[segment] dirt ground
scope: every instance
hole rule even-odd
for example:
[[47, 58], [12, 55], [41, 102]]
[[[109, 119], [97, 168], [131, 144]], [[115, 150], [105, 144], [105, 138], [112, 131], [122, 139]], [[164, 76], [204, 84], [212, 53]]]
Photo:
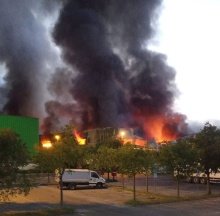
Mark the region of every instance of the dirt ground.
[[[107, 188], [101, 189], [97, 189], [86, 187], [80, 187], [75, 190], [64, 190], [64, 200], [65, 204], [75, 205], [82, 204], [94, 204], [115, 205], [119, 206], [124, 204], [129, 201], [133, 200], [133, 194], [132, 187], [127, 187], [124, 190], [120, 184], [121, 183], [111, 183]], [[60, 198], [60, 192], [56, 185], [50, 185], [48, 186], [42, 186], [33, 189], [27, 197], [21, 196], [12, 199], [11, 202], [22, 203], [39, 203], [59, 204]], [[146, 187], [137, 186], [136, 199], [140, 201], [152, 203], [156, 202], [162, 202], [165, 200], [171, 200], [176, 199], [177, 192], [175, 187], [167, 186], [157, 186], [156, 192], [154, 187], [149, 187], [150, 193], [146, 193]], [[181, 198], [189, 197], [193, 197], [203, 195], [207, 192], [204, 187], [200, 188], [196, 188], [195, 185], [189, 184], [191, 185], [184, 185], [180, 191]], [[216, 187], [218, 188], [213, 191], [213, 194], [220, 194], [220, 187]]]
[[[125, 182], [125, 189], [123, 189], [121, 179], [118, 179], [118, 182], [107, 183], [108, 187], [103, 189], [96, 189], [88, 187], [78, 187], [77, 190], [64, 190], [64, 202], [67, 204], [95, 204], [118, 205], [116, 206], [124, 205], [128, 201], [133, 199], [132, 183], [132, 179], [126, 177]], [[165, 199], [168, 199], [167, 196], [172, 198], [177, 196], [176, 182], [171, 178], [166, 176], [162, 176], [157, 178], [150, 178], [149, 181], [148, 194], [147, 191], [146, 184], [144, 176], [137, 176], [136, 199], [141, 201], [154, 202], [161, 201]], [[47, 184], [48, 180], [47, 178], [44, 178], [41, 183], [43, 183], [39, 187], [32, 189], [29, 195], [25, 197], [24, 196], [20, 196], [11, 199], [12, 202], [21, 203], [39, 203], [59, 204], [60, 198], [60, 192], [52, 177], [50, 180], [50, 184]], [[180, 186], [180, 195], [182, 198], [200, 196], [206, 194], [206, 185], [198, 184], [190, 184], [183, 181]], [[212, 190], [213, 194], [220, 195], [220, 185], [212, 185]]]
[[[133, 199], [132, 183], [132, 179], [127, 179], [125, 183], [126, 189], [123, 190], [122, 186], [122, 182], [109, 183], [107, 188], [101, 189], [97, 189], [86, 187], [80, 187], [75, 190], [64, 190], [64, 204], [71, 206], [78, 211], [76, 215], [95, 216], [103, 215], [103, 212], [108, 211], [108, 215], [112, 215], [116, 216], [121, 215], [130, 215], [134, 216], [138, 215], [142, 216], [151, 215], [149, 216], [168, 215], [176, 215], [176, 205], [164, 203], [163, 207], [160, 205], [147, 205], [143, 211], [142, 207], [137, 208], [133, 208], [124, 204]], [[0, 216], [1, 212], [16, 211], [23, 211], [53, 208], [59, 206], [60, 202], [60, 191], [56, 184], [45, 184], [31, 190], [29, 196], [18, 196], [14, 198], [8, 203], [0, 204]], [[137, 179], [137, 192], [136, 196], [137, 200], [146, 202], [147, 201], [154, 203], [163, 203], [163, 196], [157, 196], [157, 194], [167, 195], [175, 200], [176, 200], [176, 182], [169, 178], [161, 179], [157, 179], [157, 183], [154, 178], [153, 181], [149, 182], [149, 193], [146, 193], [146, 187], [144, 184], [144, 179], [141, 177]], [[181, 197], [196, 196], [202, 195], [206, 193], [206, 185], [200, 185], [181, 183]], [[179, 208], [184, 213], [183, 215], [186, 216], [191, 215], [192, 205], [188, 205], [188, 210], [183, 207], [186, 204], [182, 203]], [[220, 194], [220, 185], [214, 186], [213, 191], [214, 194]], [[214, 215], [219, 212], [219, 208], [215, 207], [216, 211], [212, 214]], [[213, 202], [207, 200], [207, 207]], [[198, 206], [203, 206], [202, 202], [198, 201]], [[199, 211], [197, 215], [201, 216], [203, 211]], [[184, 211], [186, 210], [191, 213], [185, 215]], [[150, 213], [148, 214], [144, 214], [145, 210]], [[174, 214], [170, 214], [171, 209]], [[153, 210], [149, 212], [150, 207]], [[202, 214], [205, 215], [213, 215], [211, 214]], [[219, 202], [215, 201], [215, 205]]]

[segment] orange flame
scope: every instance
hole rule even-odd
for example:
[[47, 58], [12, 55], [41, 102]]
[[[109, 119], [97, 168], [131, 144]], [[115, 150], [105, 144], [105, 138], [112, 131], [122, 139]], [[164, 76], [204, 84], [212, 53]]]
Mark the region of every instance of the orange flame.
[[74, 135], [79, 145], [85, 145], [86, 143], [86, 139], [81, 137], [79, 133], [75, 130], [74, 131]]
[[163, 124], [164, 126], [162, 119], [156, 119], [150, 123], [150, 126], [146, 125], [145, 126], [145, 131], [146, 129], [148, 133], [150, 136], [150, 137], [154, 138], [156, 142], [169, 141], [173, 139], [173, 138], [168, 135], [163, 133]]
[[42, 147], [48, 149], [52, 147], [52, 144], [50, 140], [42, 140], [41, 144], [42, 142]]
[[133, 144], [139, 147], [145, 147], [146, 145], [147, 140], [146, 142], [146, 140], [140, 137], [134, 135], [133, 133], [134, 132], [129, 129], [120, 129], [118, 134], [117, 137], [117, 138], [121, 140], [123, 144], [129, 144], [127, 143]]
[[180, 115], [174, 115], [171, 117], [155, 116], [147, 119], [147, 120], [144, 126], [144, 130], [145, 130], [149, 137], [154, 138], [156, 142], [171, 141], [177, 139], [179, 135], [180, 135], [178, 130], [184, 126], [181, 124], [182, 120], [182, 116]]

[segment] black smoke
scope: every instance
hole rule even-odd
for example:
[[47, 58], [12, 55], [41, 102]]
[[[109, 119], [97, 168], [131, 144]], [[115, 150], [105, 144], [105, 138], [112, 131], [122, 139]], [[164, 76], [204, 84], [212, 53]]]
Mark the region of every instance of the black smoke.
[[[175, 78], [175, 71], [166, 64], [166, 58], [164, 55], [148, 50], [147, 46], [154, 32], [152, 28], [160, 10], [161, 0], [94, 0], [76, 0], [74, 1], [67, 1], [62, 9], [54, 30], [53, 35], [56, 44], [62, 48], [63, 58], [78, 74], [72, 81], [71, 94], [81, 108], [81, 128], [84, 129], [92, 127], [121, 126], [125, 126], [142, 127], [148, 121], [148, 117], [159, 116], [169, 119], [167, 116], [172, 116], [172, 107], [177, 90], [174, 82]], [[169, 122], [164, 128], [178, 128], [178, 121], [172, 124]]]
[[72, 85], [71, 92], [73, 97], [78, 103], [82, 110], [82, 128], [93, 127], [118, 126], [118, 117], [120, 113], [125, 112], [126, 103], [123, 89], [121, 87], [126, 87], [126, 73], [121, 59], [113, 52], [110, 41], [108, 39], [108, 30], [106, 26], [106, 20], [104, 16], [103, 11], [107, 9], [108, 2], [102, 1], [69, 1], [63, 8], [59, 19], [55, 27], [54, 34], [55, 42], [62, 48], [64, 59], [74, 68], [78, 71], [78, 76], [72, 80]]
[[[71, 122], [81, 130], [98, 127], [137, 127], [147, 133], [146, 124], [150, 125], [154, 118], [162, 117], [164, 125], [163, 131], [172, 135], [171, 130], [185, 133], [185, 117], [180, 114], [173, 112], [172, 107], [177, 91], [175, 84], [175, 71], [166, 64], [166, 56], [152, 51], [147, 48], [149, 43], [154, 35], [154, 28], [161, 9], [161, 0], [53, 0], [0, 0], [0, 64], [4, 64], [6, 68], [6, 75], [4, 75], [4, 84], [0, 84], [0, 112], [10, 114], [34, 116], [44, 120], [42, 127], [44, 131], [57, 130], [61, 125]], [[54, 26], [50, 26], [50, 32], [45, 24], [48, 18], [52, 19], [55, 12], [60, 12], [57, 21], [53, 20]], [[62, 58], [63, 63], [55, 51], [55, 45], [59, 47], [59, 52]], [[44, 103], [44, 111], [42, 107]]]

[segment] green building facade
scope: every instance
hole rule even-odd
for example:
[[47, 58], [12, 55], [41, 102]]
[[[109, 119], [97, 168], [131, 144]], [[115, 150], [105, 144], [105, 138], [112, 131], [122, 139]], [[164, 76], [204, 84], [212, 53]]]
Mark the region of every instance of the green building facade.
[[37, 152], [36, 151], [36, 147], [39, 143], [39, 121], [37, 118], [18, 116], [4, 115], [0, 115], [0, 129], [10, 128], [18, 134], [19, 134], [22, 140], [27, 146], [27, 147], [31, 153]]

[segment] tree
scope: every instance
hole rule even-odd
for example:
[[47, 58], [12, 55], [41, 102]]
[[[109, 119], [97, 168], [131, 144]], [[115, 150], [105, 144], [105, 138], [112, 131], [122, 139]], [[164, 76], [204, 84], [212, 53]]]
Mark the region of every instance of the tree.
[[[108, 176], [108, 180], [110, 179], [109, 174], [117, 170], [117, 165], [115, 164], [116, 158], [115, 159], [115, 154], [118, 148], [122, 147], [123, 144], [121, 140], [110, 136], [105, 139], [97, 143], [96, 144], [96, 153], [91, 155], [91, 157], [93, 161], [94, 162], [90, 164], [90, 167], [97, 170], [100, 170], [102, 173], [107, 172]], [[113, 179], [114, 181], [114, 177], [113, 175]]]
[[19, 168], [27, 164], [30, 158], [30, 155], [25, 144], [21, 139], [20, 136], [10, 129], [2, 129], [0, 132], [0, 200], [6, 200], [13, 196], [17, 194], [22, 194], [27, 195], [31, 188], [31, 182], [27, 175], [24, 173], [19, 172]]
[[116, 171], [117, 167], [117, 149], [110, 148], [105, 146], [100, 146], [95, 153], [91, 155], [92, 162], [90, 164], [90, 168], [101, 171], [103, 173], [107, 172], [108, 174], [108, 180], [109, 178], [109, 173], [113, 171]]
[[217, 172], [220, 162], [220, 131], [217, 127], [210, 124], [211, 123], [206, 123], [201, 131], [197, 134], [193, 140], [197, 148], [199, 154], [199, 158], [200, 168], [207, 176], [207, 193], [211, 195], [210, 178], [210, 173], [213, 172]]
[[139, 173], [143, 173], [146, 166], [146, 155], [143, 149], [136, 149], [135, 150], [134, 145], [126, 145], [124, 146], [118, 150], [118, 158], [119, 172], [127, 175], [133, 177], [133, 199], [136, 200], [136, 175]]
[[143, 158], [144, 156], [143, 160], [144, 158], [143, 163], [143, 172], [146, 177], [146, 188], [147, 192], [149, 192], [148, 185], [148, 177], [152, 170], [156, 161], [155, 154], [155, 152], [149, 150], [145, 150], [144, 153]]
[[96, 144], [97, 148], [101, 147], [102, 146], [108, 147], [110, 148], [117, 149], [121, 147], [122, 147], [123, 144], [121, 140], [114, 137], [110, 137], [110, 138], [103, 140], [105, 141], [99, 142]]
[[48, 174], [48, 184], [50, 180], [49, 181], [49, 173], [54, 173], [54, 168], [53, 159], [54, 155], [52, 153], [51, 149], [47, 148], [49, 149], [40, 147], [38, 149], [38, 153], [35, 155], [34, 155], [33, 159], [34, 163], [38, 164], [41, 172], [46, 173]]
[[167, 169], [176, 174], [177, 182], [177, 195], [179, 198], [180, 194], [180, 178], [181, 174], [188, 174], [192, 172], [195, 166], [197, 166], [198, 162], [198, 157], [197, 152], [192, 143], [189, 139], [181, 139], [173, 143], [171, 142], [163, 146], [162, 147], [159, 153], [159, 158], [161, 165], [163, 165], [167, 167]]
[[79, 160], [78, 153], [78, 149], [77, 142], [73, 134], [73, 127], [71, 126], [67, 126], [62, 129], [60, 133], [61, 135], [60, 139], [54, 142], [52, 147], [45, 152], [45, 149], [40, 149], [39, 154], [37, 157], [39, 166], [41, 168], [44, 170], [49, 166], [51, 170], [56, 170], [58, 175], [59, 175], [60, 193], [60, 204], [63, 205], [63, 186], [62, 177], [64, 172], [66, 168], [77, 168], [77, 165]]

